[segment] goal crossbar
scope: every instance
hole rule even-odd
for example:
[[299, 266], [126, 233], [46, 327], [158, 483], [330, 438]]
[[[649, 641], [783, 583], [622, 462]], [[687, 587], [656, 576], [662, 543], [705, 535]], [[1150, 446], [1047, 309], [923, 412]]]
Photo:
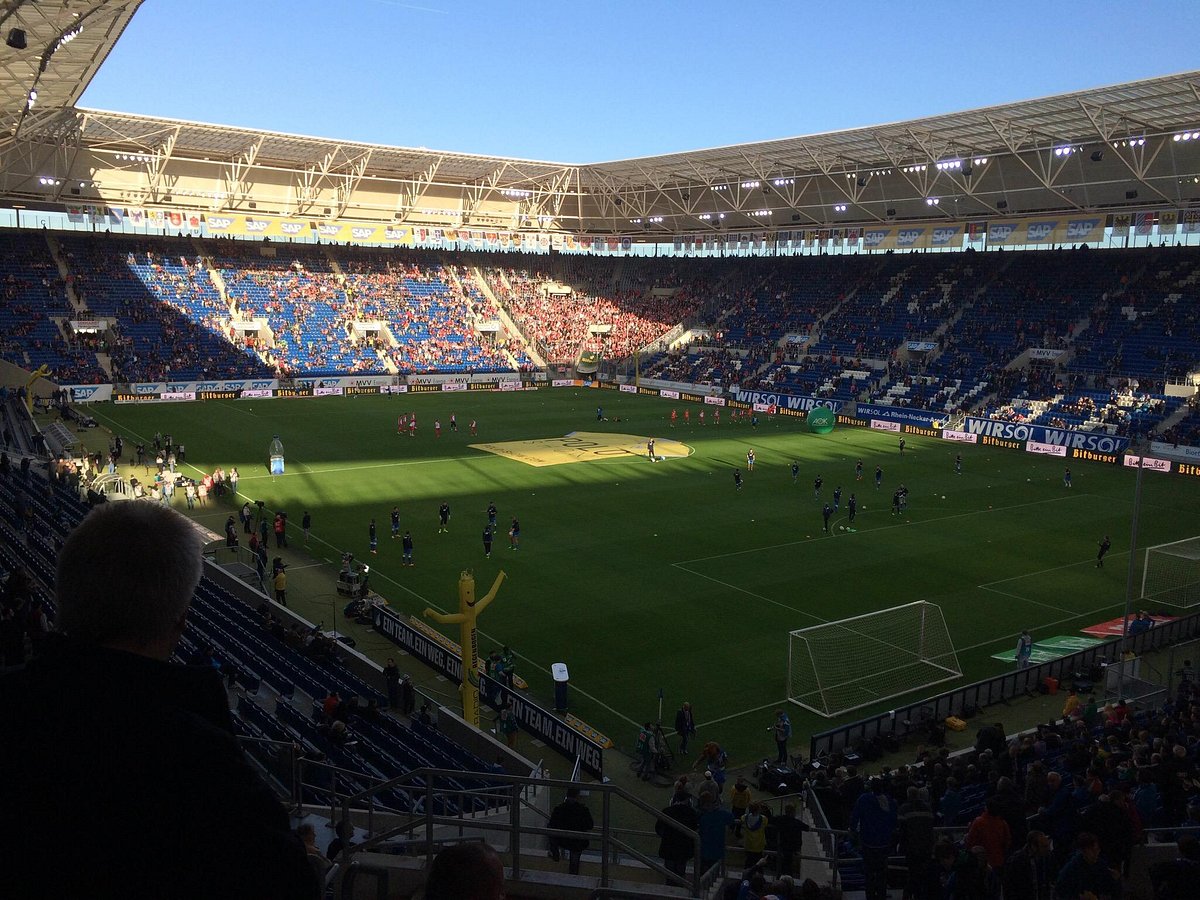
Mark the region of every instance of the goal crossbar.
[[926, 601], [917, 602], [792, 631], [789, 635], [789, 701], [827, 717], [839, 715], [961, 677], [962, 673], [940, 608]]

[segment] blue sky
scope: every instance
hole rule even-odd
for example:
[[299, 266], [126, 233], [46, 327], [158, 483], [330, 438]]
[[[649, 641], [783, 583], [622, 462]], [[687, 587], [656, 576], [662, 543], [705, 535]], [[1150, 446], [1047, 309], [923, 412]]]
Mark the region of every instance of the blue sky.
[[621, 0], [593, 2], [426, 0], [146, 0], [79, 104], [84, 106], [352, 140], [578, 163], [593, 162], [821, 132], [920, 117], [1184, 71], [1200, 66], [1194, 40], [1200, 32], [1200, 3], [1194, 0], [947, 2], [668, 2]]

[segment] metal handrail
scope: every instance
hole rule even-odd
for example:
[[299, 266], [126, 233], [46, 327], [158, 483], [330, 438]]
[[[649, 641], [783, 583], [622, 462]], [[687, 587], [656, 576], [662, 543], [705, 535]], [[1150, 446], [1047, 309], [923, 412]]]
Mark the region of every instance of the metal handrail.
[[[598, 827], [588, 839], [600, 841], [601, 887], [610, 886], [610, 859], [618, 851], [623, 851], [673, 882], [690, 889], [696, 898], [720, 873], [720, 864], [705, 872], [701, 870], [700, 836], [623, 789], [611, 784], [588, 785], [588, 790], [601, 798]], [[351, 864], [354, 855], [374, 848], [402, 832], [413, 833], [419, 827], [424, 826], [427, 863], [431, 861], [435, 844], [434, 828], [438, 826], [464, 827], [466, 820], [463, 816], [441, 816], [433, 814], [435, 798], [478, 795], [478, 791], [450, 787], [437, 788], [434, 783], [441, 778], [462, 778], [463, 772], [423, 767], [342, 799], [342, 817], [344, 821], [356, 806], [360, 808], [378, 792], [402, 789], [425, 795], [425, 812], [354, 847], [346, 846], [341, 860], [344, 865]], [[538, 837], [581, 838], [580, 832], [524, 824], [521, 819], [523, 795], [533, 788], [564, 790], [580, 787], [577, 782], [497, 773], [469, 773], [473, 779], [496, 782], [509, 790], [508, 822], [469, 820], [472, 830], [508, 832], [513, 878], [520, 880], [522, 863], [522, 838], [527, 835]], [[611, 803], [614, 795], [653, 821], [664, 821], [687, 836], [692, 841], [694, 869], [691, 878], [682, 878], [663, 867], [658, 861], [623, 840], [628, 836], [646, 836], [650, 833], [616, 828], [611, 821]], [[418, 778], [424, 781], [423, 785], [414, 784]]]

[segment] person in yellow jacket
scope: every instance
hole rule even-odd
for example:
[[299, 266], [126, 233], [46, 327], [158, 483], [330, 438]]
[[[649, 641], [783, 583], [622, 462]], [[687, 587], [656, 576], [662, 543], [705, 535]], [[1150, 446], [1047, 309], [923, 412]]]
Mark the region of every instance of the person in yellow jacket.
[[275, 572], [273, 583], [276, 602], [283, 606], [287, 607], [286, 598], [287, 575], [282, 567]]
[[752, 804], [747, 813], [738, 820], [742, 828], [742, 838], [745, 857], [745, 868], [750, 869], [754, 866], [763, 858], [766, 848], [766, 834], [768, 821], [765, 806], [761, 804]]
[[1071, 690], [1064, 704], [1062, 712], [1062, 718], [1070, 718], [1076, 715], [1077, 710], [1082, 706], [1082, 702], [1078, 696], [1076, 690]]
[[747, 781], [743, 778], [738, 778], [730, 794], [730, 810], [737, 821], [734, 827], [735, 837], [741, 838], [742, 831], [740, 820], [747, 812], [753, 800], [751, 791]]

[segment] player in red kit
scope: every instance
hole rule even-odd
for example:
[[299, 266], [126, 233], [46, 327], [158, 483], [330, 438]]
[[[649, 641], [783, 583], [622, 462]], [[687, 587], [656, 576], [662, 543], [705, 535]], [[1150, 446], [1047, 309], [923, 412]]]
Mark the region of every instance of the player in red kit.
[[674, 427], [677, 420], [677, 410], [673, 408], [670, 414], [670, 427]]
[[441, 426], [440, 420], [435, 420], [434, 426], [435, 432], [435, 438], [440, 438]]

